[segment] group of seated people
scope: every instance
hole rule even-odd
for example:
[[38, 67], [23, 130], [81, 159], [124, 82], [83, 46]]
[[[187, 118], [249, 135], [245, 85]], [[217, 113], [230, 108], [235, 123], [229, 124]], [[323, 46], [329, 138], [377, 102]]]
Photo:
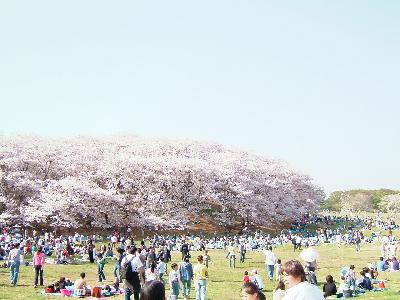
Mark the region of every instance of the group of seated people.
[[[382, 281], [377, 280], [378, 273], [374, 268], [364, 267], [360, 272], [360, 277], [357, 278], [354, 265], [351, 265], [347, 272], [342, 273], [339, 287], [337, 288], [333, 278], [331, 275], [327, 275], [325, 284], [323, 286], [324, 297], [336, 296], [338, 298], [347, 298], [355, 296], [353, 295], [361, 294], [374, 289], [374, 284], [378, 284]], [[377, 288], [381, 287], [379, 284]]]
[[390, 271], [391, 272], [398, 272], [399, 270], [399, 262], [396, 258], [396, 257], [389, 258], [386, 260], [385, 261], [383, 257], [380, 257], [380, 260], [377, 262], [376, 267], [378, 272]]
[[[60, 293], [64, 289], [68, 289], [73, 292], [74, 296], [81, 298], [88, 296], [93, 296], [94, 290], [100, 287], [96, 287], [92, 289], [88, 286], [85, 278], [86, 274], [85, 273], [81, 273], [79, 278], [75, 281], [74, 285], [69, 279], [62, 277], [57, 281], [51, 285], [46, 288], [46, 292], [51, 293]], [[166, 300], [165, 289], [164, 283], [158, 280], [154, 280], [146, 283], [143, 287], [140, 292], [140, 300]], [[119, 284], [117, 280], [113, 285], [107, 285], [101, 287], [101, 296], [111, 296], [119, 293]]]
[[63, 290], [69, 290], [71, 294], [74, 294], [75, 296], [83, 298], [87, 296], [93, 296], [93, 293], [98, 293], [104, 296], [111, 296], [120, 293], [119, 285], [119, 281], [117, 280], [111, 285], [107, 285], [99, 287], [90, 288], [86, 281], [86, 275], [83, 271], [77, 280], [73, 284], [68, 278], [62, 277], [58, 280], [52, 284], [46, 287], [45, 293], [63, 293]]

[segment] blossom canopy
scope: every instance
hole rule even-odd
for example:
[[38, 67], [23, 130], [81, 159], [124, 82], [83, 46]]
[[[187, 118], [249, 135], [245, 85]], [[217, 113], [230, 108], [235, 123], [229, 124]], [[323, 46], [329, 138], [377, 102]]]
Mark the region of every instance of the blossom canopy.
[[246, 222], [250, 224], [264, 226], [275, 226], [297, 219], [300, 214], [316, 210], [324, 197], [322, 189], [313, 183], [309, 176], [292, 170], [284, 162], [214, 143], [185, 140], [152, 139], [134, 136], [80, 137], [58, 139], [19, 135], [10, 137], [0, 136], [0, 222], [30, 226], [86, 228], [140, 227], [146, 229], [183, 229], [192, 227], [201, 220], [224, 226], [232, 226]]

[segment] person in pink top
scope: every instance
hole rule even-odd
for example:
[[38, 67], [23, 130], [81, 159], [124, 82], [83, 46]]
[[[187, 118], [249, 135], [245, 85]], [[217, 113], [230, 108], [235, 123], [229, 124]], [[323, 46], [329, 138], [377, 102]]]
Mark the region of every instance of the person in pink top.
[[38, 247], [38, 248], [33, 257], [33, 264], [35, 272], [35, 278], [34, 287], [36, 288], [38, 284], [38, 278], [40, 275], [40, 286], [43, 286], [43, 269], [45, 258], [45, 256], [43, 252], [42, 251], [42, 247]]

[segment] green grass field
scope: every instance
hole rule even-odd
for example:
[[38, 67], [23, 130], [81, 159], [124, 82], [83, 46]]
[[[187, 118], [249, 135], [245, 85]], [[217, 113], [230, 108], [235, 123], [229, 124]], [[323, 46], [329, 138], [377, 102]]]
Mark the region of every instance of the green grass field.
[[[257, 268], [262, 276], [266, 285], [267, 299], [272, 299], [272, 291], [276, 284], [267, 280], [266, 272], [264, 266], [264, 254], [255, 251], [247, 253], [247, 258], [244, 264], [237, 263], [237, 268], [233, 270], [228, 268], [228, 263], [225, 257], [226, 253], [222, 250], [215, 250], [209, 252], [213, 262], [209, 267], [210, 278], [207, 289], [207, 299], [222, 299], [226, 300], [240, 299], [240, 289], [244, 271]], [[320, 253], [320, 258], [318, 262], [319, 268], [317, 275], [321, 287], [326, 275], [331, 274], [337, 282], [340, 268], [346, 265], [355, 264], [357, 273], [369, 262], [376, 261], [379, 256], [379, 245], [364, 245], [361, 252], [357, 253], [353, 247], [344, 246], [340, 248], [330, 245], [324, 245], [317, 248]], [[33, 288], [34, 273], [32, 267], [21, 266], [18, 286], [12, 288], [9, 284], [9, 274], [8, 269], [0, 268], [0, 299], [8, 299], [12, 300], [21, 299], [56, 299], [61, 297], [46, 297], [40, 294], [40, 289]], [[87, 264], [81, 265], [46, 265], [44, 270], [45, 284], [50, 284], [61, 276], [69, 277], [73, 282], [82, 271], [86, 272], [88, 281], [92, 287], [97, 285], [97, 264]], [[384, 273], [378, 277], [387, 280], [387, 292], [370, 292], [357, 298], [364, 299], [400, 299], [400, 273]], [[298, 258], [299, 252], [294, 253], [291, 247], [283, 246], [275, 249], [276, 256], [284, 261], [289, 259]], [[114, 262], [110, 261], [105, 267], [106, 283], [111, 283]], [[180, 257], [180, 252], [172, 252], [173, 261], [177, 261]], [[193, 263], [198, 253], [192, 252]], [[194, 290], [192, 285], [191, 297], [194, 298]], [[111, 299], [123, 299], [122, 295]]]

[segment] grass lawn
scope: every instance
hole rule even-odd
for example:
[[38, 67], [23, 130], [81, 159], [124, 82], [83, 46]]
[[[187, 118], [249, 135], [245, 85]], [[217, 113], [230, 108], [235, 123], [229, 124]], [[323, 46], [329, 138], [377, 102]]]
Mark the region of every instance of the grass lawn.
[[[213, 262], [209, 267], [210, 277], [207, 288], [207, 299], [222, 299], [226, 300], [240, 299], [240, 289], [244, 271], [257, 268], [262, 276], [266, 285], [267, 299], [272, 299], [272, 289], [275, 288], [276, 282], [268, 282], [264, 265], [264, 255], [259, 252], [253, 252], [247, 253], [247, 258], [244, 264], [239, 264], [237, 258], [237, 268], [233, 270], [228, 268], [228, 263], [225, 257], [226, 253], [222, 250], [209, 251]], [[357, 253], [353, 247], [344, 246], [340, 248], [330, 245], [324, 245], [317, 248], [320, 253], [319, 268], [317, 276], [321, 287], [326, 275], [330, 274], [339, 282], [339, 270], [346, 265], [355, 264], [357, 275], [363, 266], [372, 261], [376, 261], [379, 256], [379, 244], [375, 245], [363, 245], [361, 253]], [[33, 287], [34, 273], [32, 267], [21, 266], [18, 285], [12, 288], [9, 284], [9, 274], [8, 269], [0, 268], [0, 299], [8, 299], [12, 300], [21, 299], [46, 299], [40, 293], [41, 289]], [[97, 284], [97, 264], [88, 263], [83, 265], [46, 265], [44, 269], [45, 284], [50, 284], [62, 275], [74, 281], [82, 271], [86, 272], [88, 281], [92, 287]], [[400, 273], [386, 273], [378, 276], [386, 281], [387, 292], [370, 292], [358, 298], [363, 299], [400, 299]], [[298, 258], [299, 252], [294, 253], [290, 245], [279, 247], [274, 250], [277, 258], [281, 258], [283, 262], [289, 259]], [[113, 261], [105, 265], [106, 283], [111, 283], [112, 279]], [[172, 252], [173, 262], [180, 258], [180, 252]], [[192, 252], [192, 264], [199, 253]], [[121, 295], [112, 299], [124, 299]], [[192, 285], [192, 299], [195, 293]], [[56, 299], [61, 297], [47, 297], [51, 299]]]

